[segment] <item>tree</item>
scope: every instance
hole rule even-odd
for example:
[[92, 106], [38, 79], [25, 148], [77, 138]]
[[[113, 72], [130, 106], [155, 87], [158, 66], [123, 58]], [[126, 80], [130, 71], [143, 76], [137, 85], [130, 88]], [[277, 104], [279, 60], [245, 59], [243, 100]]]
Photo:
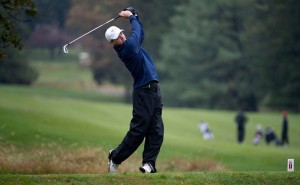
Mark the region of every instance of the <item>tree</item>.
[[0, 11], [0, 59], [4, 59], [5, 53], [3, 49], [12, 46], [19, 49], [22, 49], [23, 45], [18, 31], [17, 30], [18, 26], [17, 25], [18, 22], [24, 22], [28, 20], [28, 17], [33, 17], [36, 15], [37, 11], [36, 11], [34, 2], [31, 0], [1, 0]]
[[26, 46], [28, 46], [28, 48], [45, 48], [49, 50], [50, 57], [51, 59], [55, 58], [56, 50], [58, 54], [60, 54], [62, 49], [61, 49], [63, 44], [67, 42], [66, 37], [67, 39], [67, 37], [64, 31], [57, 26], [48, 24], [38, 24], [30, 35], [26, 42]]
[[24, 53], [21, 52], [14, 48], [6, 48], [4, 52], [8, 54], [5, 58], [1, 60], [0, 65], [0, 83], [3, 84], [16, 84], [29, 85], [33, 83], [38, 77], [38, 75], [37, 71], [30, 67], [26, 61], [26, 57]]
[[287, 109], [296, 111], [300, 111], [300, 75], [299, 71], [300, 65], [300, 44], [299, 46], [300, 34], [299, 30], [300, 28], [300, 16], [299, 12], [300, 6], [300, 2], [296, 0], [278, 1], [280, 0], [273, 0], [269, 1], [260, 1], [256, 5], [256, 11], [251, 21], [249, 21], [248, 32], [249, 39], [248, 45], [251, 50], [248, 50], [249, 56], [255, 64], [259, 73], [258, 89], [261, 97], [263, 105], [275, 109]]
[[36, 8], [38, 9], [38, 13], [35, 17], [35, 20], [30, 24], [32, 31], [30, 35], [26, 41], [26, 45], [30, 48], [45, 48], [49, 50], [50, 58], [54, 58], [56, 54], [61, 55], [62, 51], [61, 47], [68, 41], [71, 39], [66, 35], [65, 27], [68, 13], [71, 6], [71, 0], [66, 0], [62, 1], [58, 0], [44, 0], [42, 1], [36, 1]]
[[158, 0], [150, 0], [146, 1], [136, 1], [132, 4], [136, 10], [139, 14], [145, 29], [145, 33], [146, 39], [143, 45], [143, 47], [147, 48], [151, 54], [151, 55], [155, 60], [159, 60], [159, 53], [162, 41], [163, 35], [168, 33], [171, 29], [171, 25], [170, 20], [175, 15], [176, 11], [176, 7], [180, 5], [185, 5], [187, 1], [177, 0], [170, 0], [166, 1]]
[[57, 26], [58, 28], [63, 30], [65, 28], [65, 24], [67, 20], [67, 16], [71, 5], [72, 0], [62, 0], [64, 1], [58, 0], [43, 0], [41, 1], [36, 1], [36, 6], [38, 10], [38, 15], [37, 15], [35, 20], [35, 24], [48, 24]]
[[178, 7], [179, 15], [172, 17], [172, 28], [168, 33], [164, 35], [161, 55], [162, 59], [160, 65], [162, 72], [165, 85], [164, 91], [166, 95], [166, 102], [171, 105], [182, 106], [194, 106], [212, 108], [235, 109], [242, 107], [247, 110], [256, 110], [257, 108], [255, 93], [253, 88], [252, 75], [252, 68], [247, 62], [242, 36], [244, 32], [243, 17], [243, 13], [246, 9], [245, 4], [238, 3], [238, 1], [225, 1], [221, 0], [215, 1], [211, 1], [207, 0], [203, 1], [192, 0], [186, 5]]

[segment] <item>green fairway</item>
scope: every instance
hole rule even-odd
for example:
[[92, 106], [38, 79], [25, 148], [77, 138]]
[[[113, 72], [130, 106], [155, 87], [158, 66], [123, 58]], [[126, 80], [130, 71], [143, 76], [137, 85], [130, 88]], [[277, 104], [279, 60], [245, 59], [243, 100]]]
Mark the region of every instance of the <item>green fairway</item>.
[[79, 65], [78, 53], [76, 50], [67, 55], [61, 56], [55, 59], [47, 59], [44, 52], [46, 51], [36, 51], [34, 50], [29, 52], [30, 64], [40, 73], [38, 80], [34, 84], [34, 86], [45, 87], [51, 87], [63, 89], [84, 90], [86, 91], [91, 90], [96, 90], [97, 87], [95, 82], [93, 79], [92, 74], [89, 68], [84, 68]]
[[[55, 155], [57, 160], [66, 154], [73, 156], [86, 148], [86, 151], [94, 151], [100, 149], [92, 154], [102, 156], [103, 166], [98, 172], [105, 172], [106, 154], [109, 149], [117, 146], [127, 132], [131, 115], [131, 105], [120, 103], [115, 99], [113, 103], [99, 95], [98, 99], [93, 93], [84, 95], [80, 92], [60, 90], [46, 90], [42, 88], [34, 88], [7, 86], [0, 86], [0, 139], [2, 147], [0, 154], [5, 155], [12, 152], [21, 153], [43, 150], [49, 150], [53, 153], [46, 152], [39, 156], [31, 155], [42, 159], [50, 155]], [[249, 121], [247, 125], [246, 141], [242, 144], [236, 144], [236, 129], [233, 119], [235, 112], [227, 111], [218, 111], [195, 109], [166, 108], [163, 113], [165, 128], [165, 136], [164, 143], [159, 156], [157, 167], [163, 172], [192, 171], [287, 171], [287, 158], [295, 158], [295, 170], [298, 171], [300, 156], [300, 139], [299, 135], [300, 129], [299, 122], [300, 118], [299, 114], [289, 114], [290, 130], [290, 145], [286, 147], [277, 147], [273, 144], [267, 146], [264, 141], [256, 147], [252, 143], [256, 123], [260, 123], [264, 126], [273, 126], [279, 136], [281, 127], [281, 116], [279, 112], [259, 113], [248, 113]], [[142, 147], [120, 168], [125, 172], [136, 172], [141, 160]], [[214, 140], [204, 141], [197, 126], [200, 120], [207, 120], [215, 136]], [[7, 169], [2, 168], [1, 173], [11, 172], [20, 173], [36, 173], [36, 170], [11, 169], [8, 156], [0, 156], [6, 160]], [[51, 168], [53, 170], [41, 170], [45, 173], [59, 173], [60, 171]], [[134, 161], [135, 166], [130, 165], [130, 160]], [[61, 171], [71, 173], [80, 171]], [[28, 161], [33, 160], [28, 154]], [[87, 152], [81, 155], [92, 155]], [[92, 172], [97, 173], [97, 167]], [[15, 154], [16, 159], [21, 155]], [[51, 158], [48, 166], [51, 166]], [[25, 155], [22, 159], [27, 160]], [[60, 152], [65, 149], [65, 153]]]

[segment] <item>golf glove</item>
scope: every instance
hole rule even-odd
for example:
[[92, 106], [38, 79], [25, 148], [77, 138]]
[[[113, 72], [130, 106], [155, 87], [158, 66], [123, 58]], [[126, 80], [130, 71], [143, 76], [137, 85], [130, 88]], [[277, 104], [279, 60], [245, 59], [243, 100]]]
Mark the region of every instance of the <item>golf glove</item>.
[[133, 7], [128, 7], [124, 9], [124, 11], [128, 10], [129, 11], [134, 15], [137, 16], [137, 14], [134, 9]]

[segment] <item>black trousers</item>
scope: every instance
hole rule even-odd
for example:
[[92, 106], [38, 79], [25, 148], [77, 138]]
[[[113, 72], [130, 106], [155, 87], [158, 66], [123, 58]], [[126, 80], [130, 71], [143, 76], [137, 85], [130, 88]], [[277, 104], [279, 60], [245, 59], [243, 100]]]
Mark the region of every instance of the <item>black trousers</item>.
[[237, 129], [238, 134], [238, 138], [237, 138], [239, 143], [242, 143], [244, 140], [245, 132], [245, 128], [243, 127], [238, 127], [238, 131]]
[[143, 159], [142, 163], [150, 163], [156, 171], [155, 164], [156, 160], [163, 142], [164, 131], [164, 127], [162, 117], [162, 109], [163, 107], [160, 90], [158, 85], [154, 87], [146, 87], [134, 90], [133, 93], [133, 111], [132, 113], [133, 117], [130, 123], [130, 128], [123, 140], [120, 144], [112, 153], [112, 161], [117, 164], [121, 164], [125, 160], [132, 154], [133, 154], [143, 141], [145, 139], [143, 154]]
[[282, 132], [282, 139], [281, 143], [282, 145], [287, 144], [289, 144], [287, 130], [284, 129]]

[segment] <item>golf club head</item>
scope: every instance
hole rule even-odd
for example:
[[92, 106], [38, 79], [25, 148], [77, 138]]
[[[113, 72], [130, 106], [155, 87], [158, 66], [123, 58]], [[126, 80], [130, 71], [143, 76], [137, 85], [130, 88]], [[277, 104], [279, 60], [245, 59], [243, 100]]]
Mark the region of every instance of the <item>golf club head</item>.
[[67, 44], [63, 46], [63, 49], [64, 53], [68, 54], [66, 53], [68, 53], [68, 49], [67, 48], [68, 44]]

